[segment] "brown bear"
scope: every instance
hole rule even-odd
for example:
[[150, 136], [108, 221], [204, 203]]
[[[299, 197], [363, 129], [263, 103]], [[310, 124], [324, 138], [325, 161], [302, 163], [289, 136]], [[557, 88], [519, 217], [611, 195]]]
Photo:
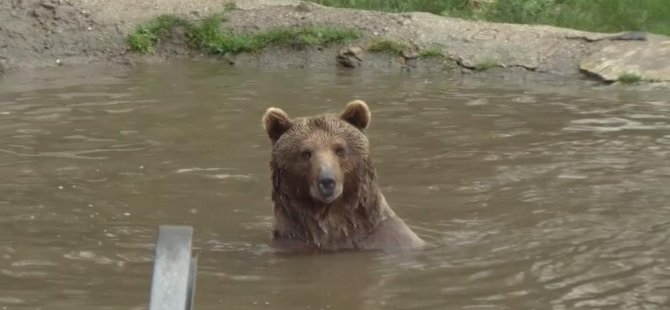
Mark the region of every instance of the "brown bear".
[[348, 103], [340, 115], [327, 114], [291, 119], [282, 109], [271, 107], [265, 113], [261, 121], [272, 143], [271, 161], [272, 195], [275, 222], [272, 233], [272, 245], [281, 250], [315, 250], [319, 251], [352, 250], [382, 250], [420, 248], [425, 244], [390, 208], [376, 181], [376, 172], [370, 157], [369, 143], [364, 131], [371, 121], [371, 114], [366, 102], [355, 100]]

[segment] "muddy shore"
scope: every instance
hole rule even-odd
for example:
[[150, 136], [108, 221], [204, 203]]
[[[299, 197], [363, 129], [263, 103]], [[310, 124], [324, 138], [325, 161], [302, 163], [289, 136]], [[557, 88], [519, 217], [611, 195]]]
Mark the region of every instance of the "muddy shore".
[[[355, 70], [371, 70], [441, 71], [453, 74], [498, 74], [502, 71], [518, 74], [549, 76], [564, 79], [592, 79], [613, 82], [622, 74], [633, 73], [648, 81], [670, 81], [670, 38], [651, 34], [626, 37], [543, 26], [500, 24], [462, 20], [425, 13], [391, 13], [331, 8], [305, 2], [257, 0], [235, 1], [237, 9], [226, 12], [227, 21], [222, 26], [237, 32], [256, 32], [281, 27], [295, 27], [323, 25], [358, 29], [362, 36], [359, 40], [343, 45], [303, 48], [265, 48], [260, 53], [222, 56], [211, 56], [189, 49], [176, 37], [161, 45], [155, 54], [141, 55], [130, 51], [125, 38], [136, 26], [160, 14], [171, 13], [190, 19], [198, 19], [215, 12], [222, 12], [228, 3], [222, 1], [130, 0], [104, 1], [98, 0], [7, 0], [0, 3], [0, 72], [11, 70], [97, 63], [132, 64], [142, 62], [166, 61], [179, 58], [191, 58], [212, 60], [228, 65], [286, 68], [342, 67]], [[379, 39], [403, 42], [414, 49], [401, 54], [367, 52], [366, 47]], [[438, 47], [444, 57], [419, 57], [415, 51]], [[495, 70], [475, 70], [482, 63], [494, 64]], [[354, 57], [355, 66], [342, 65], [348, 58]]]

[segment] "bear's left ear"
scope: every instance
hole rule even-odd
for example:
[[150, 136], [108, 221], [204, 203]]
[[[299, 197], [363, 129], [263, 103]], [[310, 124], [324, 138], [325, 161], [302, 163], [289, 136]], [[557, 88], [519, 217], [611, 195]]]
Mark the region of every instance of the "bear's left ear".
[[262, 118], [263, 126], [267, 133], [270, 139], [273, 144], [292, 126], [292, 122], [289, 117], [287, 113], [282, 110], [278, 108], [270, 107], [272, 108], [268, 108]]
[[345, 121], [356, 127], [362, 131], [368, 127], [371, 120], [371, 113], [367, 105], [364, 101], [360, 100], [355, 100], [348, 103], [345, 108], [343, 112], [341, 113], [340, 118]]

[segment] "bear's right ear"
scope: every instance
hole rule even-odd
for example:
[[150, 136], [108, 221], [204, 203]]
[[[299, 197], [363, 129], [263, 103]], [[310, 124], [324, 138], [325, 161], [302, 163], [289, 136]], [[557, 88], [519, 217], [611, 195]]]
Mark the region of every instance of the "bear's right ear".
[[287, 113], [282, 110], [278, 108], [270, 107], [272, 108], [268, 108], [262, 118], [263, 126], [273, 144], [293, 125]]

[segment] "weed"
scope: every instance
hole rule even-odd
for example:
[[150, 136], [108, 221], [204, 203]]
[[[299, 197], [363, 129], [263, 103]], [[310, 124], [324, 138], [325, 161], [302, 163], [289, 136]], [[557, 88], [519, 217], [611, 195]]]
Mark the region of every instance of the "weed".
[[474, 65], [473, 70], [477, 71], [479, 72], [488, 70], [496, 67], [500, 67], [500, 64], [494, 61], [483, 61], [485, 62], [481, 62]]
[[315, 27], [277, 29], [255, 35], [257, 38], [266, 45], [281, 45], [298, 47], [315, 46], [321, 46], [336, 43], [344, 43], [360, 38], [359, 32], [348, 29], [342, 29], [325, 26], [313, 26]]
[[438, 47], [432, 47], [423, 50], [419, 53], [420, 57], [428, 58], [433, 57], [443, 57], [444, 55], [442, 49]]
[[235, 34], [222, 30], [221, 24], [223, 20], [222, 16], [218, 15], [213, 15], [203, 19], [199, 24], [192, 24], [187, 33], [190, 42], [193, 47], [198, 48], [210, 54], [217, 54], [236, 53], [256, 51], [263, 47], [261, 42], [257, 39], [249, 35]]
[[373, 52], [387, 52], [392, 54], [401, 55], [403, 51], [410, 49], [408, 45], [401, 42], [394, 41], [388, 40], [380, 40], [372, 43], [367, 49], [368, 51]]
[[181, 25], [188, 25], [188, 23], [183, 19], [175, 15], [171, 15], [161, 15], [151, 20], [146, 24], [138, 26], [135, 31], [128, 36], [127, 41], [131, 49], [134, 51], [142, 53], [148, 53], [153, 52], [156, 44], [162, 39], [168, 36], [173, 27]]
[[224, 11], [229, 11], [238, 10], [239, 8], [235, 2], [229, 2], [224, 5]]
[[189, 22], [171, 15], [163, 15], [151, 20], [147, 24], [139, 26], [136, 31], [127, 38], [132, 50], [142, 53], [153, 52], [156, 45], [159, 41], [169, 35], [172, 27], [182, 25], [186, 27], [186, 35], [191, 46], [211, 54], [220, 54], [248, 52], [254, 52], [269, 46], [289, 46], [296, 47], [319, 46], [337, 43], [343, 43], [360, 38], [358, 31], [325, 26], [318, 26], [298, 28], [280, 28], [252, 34], [239, 34], [223, 29], [222, 23], [225, 19], [222, 14], [214, 14], [197, 23]]
[[468, 9], [470, 0], [311, 0], [314, 2], [324, 5], [330, 6], [384, 11], [395, 12], [420, 11], [438, 14], [446, 10], [451, 11], [463, 11]]
[[633, 73], [624, 73], [618, 77], [618, 81], [623, 84], [635, 84], [639, 83], [642, 79], [640, 75]]

